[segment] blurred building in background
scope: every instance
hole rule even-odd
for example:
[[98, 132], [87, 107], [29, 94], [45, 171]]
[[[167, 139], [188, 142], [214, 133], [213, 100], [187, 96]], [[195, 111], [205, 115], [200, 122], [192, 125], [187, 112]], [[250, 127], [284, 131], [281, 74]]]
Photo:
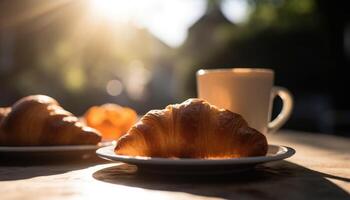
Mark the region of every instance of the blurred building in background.
[[[141, 114], [155, 108], [162, 108], [166, 105], [196, 96], [195, 71], [202, 68], [260, 67], [273, 68], [276, 73], [276, 84], [289, 88], [295, 97], [295, 109], [290, 121], [286, 124], [285, 128], [339, 134], [350, 137], [350, 97], [346, 94], [350, 53], [350, 10], [344, 3], [321, 0], [202, 0], [170, 1], [154, 0], [145, 1], [135, 0], [58, 0], [54, 1], [38, 0], [17, 0], [11, 1], [1, 0], [0, 5], [0, 106], [8, 106], [20, 97], [31, 94], [45, 94], [56, 98], [67, 109], [78, 115], [82, 115], [89, 106], [110, 102], [133, 107]], [[276, 113], [281, 105], [278, 99], [275, 103]]]

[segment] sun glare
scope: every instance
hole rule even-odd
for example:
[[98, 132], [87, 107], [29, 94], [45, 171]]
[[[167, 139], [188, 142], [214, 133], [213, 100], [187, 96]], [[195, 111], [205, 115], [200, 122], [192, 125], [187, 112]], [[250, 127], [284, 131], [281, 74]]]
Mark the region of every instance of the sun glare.
[[174, 0], [146, 0], [148, 1], [140, 0], [90, 0], [91, 13], [97, 18], [110, 21], [111, 24], [118, 25], [119, 22], [126, 23], [130, 22], [138, 27], [145, 28], [161, 40], [170, 46], [177, 47], [183, 43], [187, 36], [188, 28], [204, 14], [206, 7], [206, 1], [202, 0], [188, 0], [184, 1]]
[[[177, 47], [183, 43], [187, 36], [188, 30], [206, 11], [206, 1], [202, 0], [188, 0], [184, 1], [176, 0], [146, 0], [148, 1], [140, 0], [90, 0], [92, 13], [106, 20], [113, 22], [131, 22], [135, 25], [146, 28], [161, 40], [172, 47]], [[249, 15], [250, 9], [248, 0], [224, 0], [221, 5], [222, 12], [229, 20], [235, 23], [241, 23], [246, 21]]]
[[133, 1], [121, 0], [90, 0], [92, 12], [98, 16], [98, 17], [102, 17], [108, 20], [115, 21], [120, 21], [124, 22], [129, 20], [131, 16], [133, 8]]

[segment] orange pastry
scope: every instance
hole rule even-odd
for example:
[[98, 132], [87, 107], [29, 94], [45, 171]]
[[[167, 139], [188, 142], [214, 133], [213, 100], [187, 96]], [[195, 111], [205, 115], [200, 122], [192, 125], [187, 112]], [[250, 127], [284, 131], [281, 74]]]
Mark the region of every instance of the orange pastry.
[[91, 107], [84, 115], [85, 121], [87, 125], [100, 131], [102, 135], [103, 139], [110, 140], [117, 139], [127, 132], [130, 127], [136, 122], [137, 118], [137, 114], [133, 109], [126, 107], [122, 107], [116, 104], [103, 104], [105, 105]]
[[0, 107], [0, 125], [2, 120], [3, 119], [4, 119], [11, 110], [11, 107]]
[[249, 127], [247, 123], [240, 115], [227, 110], [218, 108], [201, 99], [190, 99], [180, 104], [170, 105], [162, 110], [152, 110], [142, 117], [140, 121], [129, 130], [128, 133], [119, 139], [115, 148], [115, 153], [121, 155], [136, 156], [178, 158], [233, 158], [240, 157], [261, 156], [266, 155], [268, 147], [266, 137], [261, 133], [254, 129]]

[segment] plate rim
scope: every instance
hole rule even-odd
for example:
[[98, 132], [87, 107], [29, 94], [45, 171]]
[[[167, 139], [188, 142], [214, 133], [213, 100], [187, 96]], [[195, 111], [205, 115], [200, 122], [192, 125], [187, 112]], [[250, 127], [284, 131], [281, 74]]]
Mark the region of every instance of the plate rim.
[[283, 150], [274, 155], [265, 156], [247, 157], [238, 158], [220, 159], [201, 159], [187, 158], [175, 159], [163, 158], [155, 157], [157, 158], [145, 157], [135, 157], [115, 154], [113, 155], [105, 153], [112, 150], [110, 149], [115, 147], [113, 145], [102, 147], [96, 150], [96, 154], [100, 157], [107, 160], [127, 163], [137, 165], [217, 165], [248, 164], [254, 164], [275, 161], [282, 160], [292, 156], [297, 152], [292, 148], [287, 146], [281, 145], [269, 144], [268, 147], [271, 148], [278, 148]]
[[102, 142], [96, 145], [62, 145], [42, 146], [0, 146], [0, 153], [9, 153], [14, 152], [18, 153], [22, 152], [24, 153], [37, 152], [48, 152], [67, 151], [79, 151], [94, 150], [105, 147], [110, 146], [110, 142]]

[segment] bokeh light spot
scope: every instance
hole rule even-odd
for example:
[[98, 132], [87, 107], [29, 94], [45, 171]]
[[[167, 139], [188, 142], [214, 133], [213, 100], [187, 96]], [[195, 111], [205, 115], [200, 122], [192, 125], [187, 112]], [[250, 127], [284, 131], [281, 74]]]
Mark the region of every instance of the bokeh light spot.
[[108, 81], [108, 82], [106, 86], [106, 90], [109, 95], [113, 96], [117, 96], [121, 94], [123, 90], [123, 86], [121, 82], [118, 80], [112, 80]]

